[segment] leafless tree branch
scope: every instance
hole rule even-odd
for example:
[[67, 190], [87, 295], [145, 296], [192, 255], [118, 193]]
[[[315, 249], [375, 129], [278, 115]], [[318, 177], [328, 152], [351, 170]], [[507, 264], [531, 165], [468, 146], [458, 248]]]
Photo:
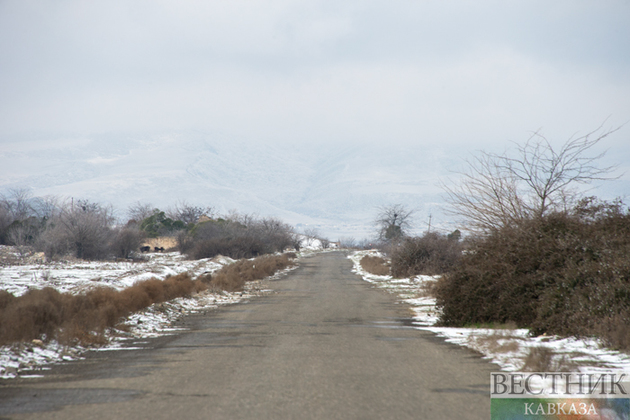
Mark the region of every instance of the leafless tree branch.
[[387, 241], [392, 241], [399, 240], [406, 236], [408, 231], [411, 227], [411, 218], [414, 212], [399, 203], [394, 205], [380, 207], [379, 212], [374, 223], [378, 230], [378, 236], [380, 240]]
[[605, 152], [592, 156], [586, 155], [592, 148], [621, 127], [603, 132], [603, 125], [581, 137], [569, 139], [559, 150], [554, 149], [550, 142], [537, 131], [523, 145], [517, 145], [514, 155], [489, 153], [483, 152], [468, 161], [468, 170], [460, 174], [462, 179], [458, 185], [449, 185], [441, 183], [450, 205], [449, 214], [459, 217], [465, 221], [469, 230], [483, 232], [509, 225], [529, 217], [541, 217], [551, 211], [562, 211], [575, 202], [579, 194], [572, 188], [577, 184], [584, 184], [599, 180], [616, 179], [610, 175], [617, 166], [600, 167], [596, 162], [604, 156]]

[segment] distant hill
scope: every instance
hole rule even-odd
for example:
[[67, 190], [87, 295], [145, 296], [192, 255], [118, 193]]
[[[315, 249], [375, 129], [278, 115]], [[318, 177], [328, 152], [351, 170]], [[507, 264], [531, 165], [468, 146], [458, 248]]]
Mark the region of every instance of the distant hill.
[[79, 136], [29, 137], [3, 142], [0, 152], [0, 190], [15, 187], [30, 187], [36, 196], [51, 195], [81, 198], [112, 204], [123, 218], [128, 205], [136, 202], [149, 203], [163, 209], [181, 200], [196, 205], [211, 205], [222, 214], [231, 210], [263, 216], [275, 216], [301, 228], [316, 228], [331, 239], [342, 237], [364, 238], [373, 235], [372, 223], [378, 206], [401, 203], [417, 210], [417, 226], [421, 231], [431, 212], [438, 224], [441, 204], [437, 179], [454, 161], [437, 148], [427, 150], [419, 146], [391, 147], [386, 144], [344, 145], [340, 146], [313, 144], [272, 145], [228, 139], [222, 136], [190, 131], [147, 134], [112, 134], [83, 137]]

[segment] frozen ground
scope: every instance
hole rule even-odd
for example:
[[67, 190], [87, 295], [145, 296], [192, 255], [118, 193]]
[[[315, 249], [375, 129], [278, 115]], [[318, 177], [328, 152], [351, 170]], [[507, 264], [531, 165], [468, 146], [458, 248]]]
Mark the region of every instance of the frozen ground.
[[[52, 287], [62, 292], [79, 293], [100, 286], [108, 286], [119, 290], [130, 286], [138, 281], [153, 278], [164, 279], [171, 275], [187, 272], [194, 277], [204, 273], [214, 272], [235, 260], [220, 256], [215, 258], [189, 261], [177, 252], [145, 254], [146, 262], [101, 262], [71, 261], [45, 263], [39, 255], [19, 255], [14, 247], [0, 246], [0, 257], [3, 263], [0, 267], [0, 290], [6, 290], [17, 296], [24, 294], [30, 288]], [[206, 291], [187, 298], [181, 298], [153, 305], [145, 310], [131, 315], [124, 322], [127, 331], [115, 330], [108, 331], [109, 344], [99, 347], [65, 346], [53, 341], [46, 344], [36, 339], [31, 343], [23, 343], [0, 347], [0, 378], [7, 378], [40, 376], [49, 364], [79, 359], [87, 351], [104, 351], [130, 349], [124, 344], [131, 339], [146, 338], [173, 333], [172, 322], [183, 315], [210, 310], [219, 306], [238, 302], [256, 295], [269, 292], [264, 285], [264, 281], [248, 282], [245, 292], [231, 293], [225, 292], [213, 293]]]
[[435, 300], [427, 291], [430, 286], [439, 276], [421, 276], [405, 279], [394, 279], [390, 276], [377, 276], [365, 272], [359, 262], [364, 255], [381, 256], [377, 250], [354, 252], [349, 258], [354, 262], [354, 271], [366, 281], [397, 295], [401, 301], [412, 305], [414, 323], [418, 329], [431, 331], [452, 343], [467, 347], [479, 352], [506, 371], [552, 371], [563, 370], [597, 372], [614, 371], [622, 371], [630, 373], [630, 358], [628, 354], [606, 349], [595, 339], [586, 339], [564, 338], [553, 336], [530, 336], [529, 331], [524, 329], [447, 328], [435, 326], [439, 315], [436, 309]]

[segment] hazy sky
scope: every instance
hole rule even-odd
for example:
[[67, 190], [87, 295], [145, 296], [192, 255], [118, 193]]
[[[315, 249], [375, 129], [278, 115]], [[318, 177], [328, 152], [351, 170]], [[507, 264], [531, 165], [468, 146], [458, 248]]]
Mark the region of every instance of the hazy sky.
[[[540, 128], [551, 140], [562, 142], [575, 133], [583, 134], [607, 120], [606, 127], [613, 128], [630, 121], [630, 0], [424, 1], [338, 0], [326, 1], [257, 1], [59, 0], [52, 1], [0, 0], [0, 143], [25, 132], [100, 133], [105, 132], [198, 129], [261, 142], [315, 142], [376, 141], [436, 144], [491, 149], [528, 138], [529, 132]], [[606, 146], [627, 157], [630, 146], [630, 126], [625, 126]]]

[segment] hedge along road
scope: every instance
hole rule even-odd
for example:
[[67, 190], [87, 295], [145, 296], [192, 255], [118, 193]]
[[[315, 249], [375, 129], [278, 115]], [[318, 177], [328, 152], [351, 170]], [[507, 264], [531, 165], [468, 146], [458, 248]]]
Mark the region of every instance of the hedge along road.
[[276, 293], [255, 298], [247, 302], [184, 318], [189, 330], [173, 336], [152, 340], [141, 350], [94, 352], [85, 360], [54, 368], [45, 378], [4, 382], [0, 391], [0, 416], [13, 418], [62, 419], [460, 419], [487, 419], [490, 415], [489, 381], [492, 365], [470, 351], [445, 343], [431, 333], [410, 328], [405, 319], [410, 314], [392, 295], [376, 289], [351, 272], [351, 263], [343, 252], [330, 252], [303, 259], [298, 270], [270, 284]]

